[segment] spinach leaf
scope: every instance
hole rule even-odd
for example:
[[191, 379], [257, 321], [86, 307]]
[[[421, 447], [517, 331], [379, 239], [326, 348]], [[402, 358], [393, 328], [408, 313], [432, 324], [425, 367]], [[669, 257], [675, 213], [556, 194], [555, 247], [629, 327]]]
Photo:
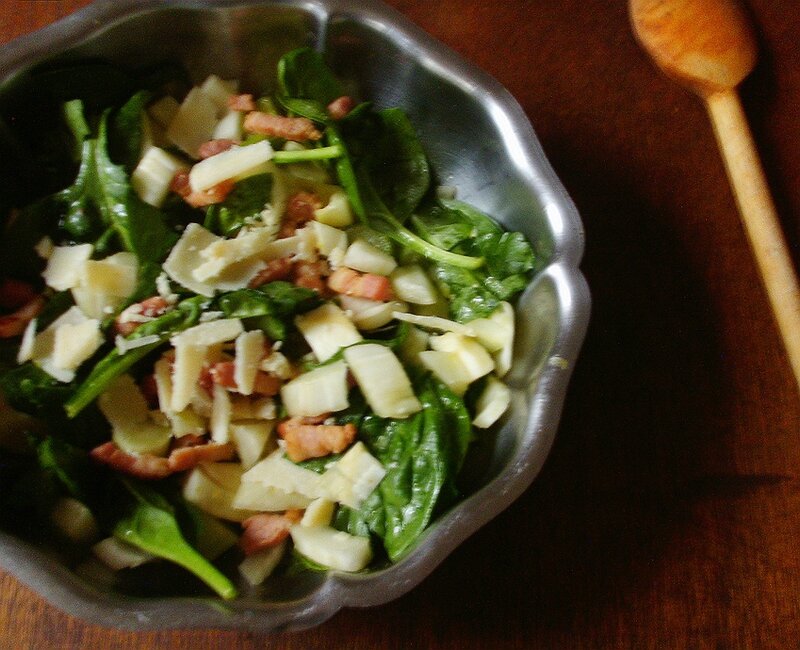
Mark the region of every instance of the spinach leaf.
[[238, 231], [251, 220], [256, 219], [269, 201], [272, 189], [273, 179], [271, 174], [259, 174], [237, 182], [233, 190], [222, 203], [212, 205], [207, 208], [204, 227], [216, 234], [228, 237], [235, 236]]
[[126, 351], [123, 355], [115, 348], [96, 364], [89, 375], [64, 404], [64, 409], [69, 418], [73, 418], [98, 397], [108, 386], [111, 382], [164, 343], [169, 336], [192, 326], [198, 322], [203, 309], [208, 303], [208, 298], [197, 296], [180, 302], [175, 308], [152, 321], [142, 324], [127, 338], [131, 340], [150, 335], [158, 335], [161, 340]]
[[39, 417], [57, 416], [61, 414], [62, 406], [67, 400], [75, 389], [76, 385], [72, 383], [67, 384], [59, 382], [30, 361], [9, 370], [0, 377], [0, 386], [10, 406], [18, 411]]
[[86, 120], [83, 111], [83, 103], [79, 100], [71, 100], [63, 104], [64, 119], [71, 133], [75, 143], [74, 152], [74, 157], [77, 162], [81, 159], [82, 149], [83, 142], [92, 134]]
[[227, 318], [243, 318], [247, 327], [263, 329], [271, 340], [285, 340], [291, 329], [291, 323], [294, 316], [320, 305], [320, 299], [316, 292], [310, 289], [295, 286], [290, 283], [282, 281], [274, 281], [253, 289], [242, 289], [222, 294], [216, 302]]
[[109, 122], [108, 145], [109, 153], [114, 160], [122, 163], [127, 173], [131, 174], [137, 165], [142, 153], [144, 138], [142, 126], [143, 112], [152, 98], [152, 93], [148, 91], [140, 91], [135, 94], [122, 106], [113, 115]]
[[97, 493], [100, 476], [91, 464], [88, 455], [82, 450], [58, 438], [51, 436], [47, 436], [37, 444], [36, 449], [37, 460], [42, 469], [58, 479], [60, 483], [72, 497], [82, 502], [92, 510]]
[[282, 96], [314, 100], [325, 106], [333, 100], [343, 95], [342, 87], [325, 62], [322, 54], [308, 47], [303, 47], [291, 51], [282, 56], [278, 63], [277, 71], [279, 88]]
[[186, 541], [178, 524], [174, 510], [167, 499], [154, 489], [141, 483], [123, 478], [121, 481], [132, 499], [122, 515], [113, 527], [114, 536], [152, 554], [180, 565], [196, 575], [224, 599], [233, 599], [237, 594], [237, 590], [230, 580], [208, 561]]
[[369, 129], [363, 129], [364, 123], [370, 123], [362, 119], [362, 129], [358, 132], [365, 155], [364, 163], [367, 169], [372, 185], [385, 206], [402, 224], [412, 214], [429, 189], [430, 183], [430, 168], [421, 143], [410, 121], [402, 109], [392, 108], [375, 113]]
[[482, 257], [486, 262], [485, 267], [478, 269], [468, 269], [447, 263], [431, 264], [430, 270], [443, 293], [449, 298], [451, 316], [456, 320], [463, 322], [490, 315], [502, 301], [508, 301], [525, 288], [535, 265], [535, 255], [529, 243], [521, 233], [506, 232], [489, 217], [471, 206], [457, 201], [443, 201], [411, 219], [412, 228], [425, 240], [453, 252]]
[[463, 401], [430, 375], [424, 375], [414, 381], [415, 391], [423, 406], [422, 411], [406, 419], [385, 419], [368, 412], [360, 416], [357, 411], [347, 414], [340, 421], [357, 421], [360, 437], [388, 471], [384, 479], [358, 510], [341, 508], [336, 524], [357, 535], [371, 533], [381, 538], [388, 557], [393, 561], [398, 560], [416, 541], [436, 512], [449, 505], [457, 494], [456, 482], [471, 435], [471, 424]]

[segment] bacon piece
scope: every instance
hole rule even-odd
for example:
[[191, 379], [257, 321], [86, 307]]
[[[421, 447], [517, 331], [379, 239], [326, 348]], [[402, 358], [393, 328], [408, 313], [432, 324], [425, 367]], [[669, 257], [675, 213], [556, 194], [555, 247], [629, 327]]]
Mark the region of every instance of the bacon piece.
[[37, 297], [37, 293], [32, 285], [25, 282], [9, 278], [5, 278], [0, 285], [0, 307], [4, 309], [11, 309], [15, 310], [31, 302]]
[[170, 467], [168, 459], [148, 454], [135, 455], [122, 451], [112, 440], [91, 450], [90, 457], [99, 462], [125, 474], [144, 480], [155, 480], [165, 478], [175, 471]]
[[242, 524], [244, 529], [239, 541], [240, 546], [246, 555], [251, 555], [259, 551], [276, 546], [285, 540], [288, 536], [295, 517], [274, 513], [261, 513], [248, 518]]
[[241, 94], [228, 97], [227, 104], [229, 109], [234, 111], [243, 112], [256, 111], [256, 106], [252, 94]]
[[126, 320], [126, 314], [134, 314], [150, 318], [154, 318], [163, 315], [170, 306], [169, 302], [161, 296], [154, 296], [134, 304], [125, 309], [115, 320], [115, 328], [118, 333], [123, 336], [128, 336], [136, 330], [143, 323], [133, 320]]
[[293, 281], [296, 286], [307, 288], [314, 290], [324, 297], [330, 297], [330, 292], [325, 280], [330, 274], [330, 269], [326, 260], [320, 260], [313, 262], [296, 262], [293, 275]]
[[248, 285], [249, 288], [256, 288], [270, 282], [278, 280], [285, 280], [291, 277], [294, 265], [290, 256], [269, 261], [266, 267], [257, 273], [250, 281]]
[[253, 389], [253, 393], [265, 396], [272, 396], [277, 395], [280, 391], [282, 381], [279, 378], [262, 371], [258, 371], [256, 375]]
[[174, 472], [183, 471], [190, 469], [204, 462], [215, 462], [232, 460], [235, 456], [235, 446], [231, 443], [210, 443], [198, 445], [181, 447], [172, 450], [167, 460], [169, 468]]
[[208, 158], [228, 150], [238, 144], [236, 140], [230, 139], [213, 139], [201, 144], [198, 149], [198, 157], [202, 159]]
[[355, 425], [351, 423], [343, 425], [308, 424], [303, 422], [303, 418], [291, 418], [282, 422], [278, 426], [278, 432], [285, 441], [285, 451], [290, 460], [298, 462], [311, 458], [321, 457], [343, 451], [354, 441], [357, 431]]
[[193, 207], [203, 207], [222, 202], [232, 190], [235, 184], [232, 180], [225, 180], [205, 190], [197, 192], [191, 190], [188, 170], [178, 170], [175, 174], [170, 185], [170, 189], [182, 197], [187, 203]]
[[193, 447], [206, 444], [206, 437], [202, 435], [188, 434], [173, 439], [171, 449], [173, 450], [184, 448]]
[[45, 301], [43, 297], [37, 296], [11, 314], [0, 317], [0, 338], [10, 338], [22, 334], [25, 330], [29, 322], [39, 314], [45, 305]]
[[339, 120], [345, 117], [352, 110], [355, 105], [354, 100], [349, 96], [341, 96], [330, 103], [327, 107], [327, 111], [333, 120]]
[[[234, 389], [238, 388], [234, 377], [235, 373], [235, 363], [226, 361], [215, 363], [210, 372], [213, 382], [227, 388]], [[254, 393], [266, 396], [273, 396], [278, 394], [282, 383], [280, 379], [263, 371], [257, 371], [254, 383], [253, 392]]]
[[328, 287], [337, 293], [381, 301], [391, 300], [393, 296], [389, 278], [380, 275], [369, 273], [360, 273], [346, 267], [340, 267], [328, 278]]
[[258, 111], [252, 111], [245, 116], [243, 127], [245, 131], [266, 135], [272, 137], [278, 137], [293, 141], [319, 140], [322, 136], [321, 132], [317, 130], [312, 121], [303, 117], [289, 117], [273, 115]]
[[297, 229], [308, 222], [314, 220], [315, 216], [315, 210], [323, 207], [323, 203], [319, 197], [315, 194], [310, 192], [301, 191], [291, 196], [288, 200], [281, 229], [277, 238], [284, 238], [294, 235]]

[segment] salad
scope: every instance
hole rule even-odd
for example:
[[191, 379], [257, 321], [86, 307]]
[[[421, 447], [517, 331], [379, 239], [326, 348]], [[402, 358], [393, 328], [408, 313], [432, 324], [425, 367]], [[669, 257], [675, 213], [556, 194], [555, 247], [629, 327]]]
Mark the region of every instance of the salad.
[[77, 557], [93, 556], [115, 571], [132, 571], [162, 559], [189, 570], [224, 599], [238, 595], [231, 563], [250, 586], [288, 569], [358, 571], [399, 560], [409, 551], [432, 520], [460, 497], [459, 477], [472, 444], [502, 417], [512, 398], [503, 378], [510, 367], [514, 333], [513, 299], [528, 285], [535, 263], [533, 249], [521, 234], [507, 232], [479, 210], [455, 199], [455, 188], [438, 187], [414, 128], [401, 108], [377, 110], [368, 102], [355, 103], [316, 51], [302, 47], [280, 58], [275, 94], [256, 98], [214, 75], [180, 95], [153, 84], [115, 105], [93, 106], [79, 98], [64, 102], [62, 115], [73, 159], [71, 183], [9, 213], [4, 233], [0, 329], [7, 359], [0, 386], [15, 419], [17, 454], [4, 461], [4, 522], [29, 531], [55, 529]]

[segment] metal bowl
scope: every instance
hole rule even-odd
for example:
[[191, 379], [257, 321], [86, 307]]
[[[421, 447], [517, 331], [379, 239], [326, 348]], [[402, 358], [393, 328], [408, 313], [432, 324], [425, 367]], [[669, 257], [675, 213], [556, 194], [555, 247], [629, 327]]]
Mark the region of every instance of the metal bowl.
[[[402, 16], [379, 2], [360, 0], [288, 0], [277, 2], [226, 0], [101, 0], [63, 20], [0, 49], [0, 117], [8, 121], [9, 98], [27, 85], [32, 68], [58, 61], [97, 58], [130, 67], [173, 61], [183, 65], [197, 82], [211, 73], [240, 80], [249, 90], [270, 89], [278, 56], [291, 48], [308, 43], [325, 50], [334, 69], [363, 98], [373, 99], [378, 106], [403, 106], [419, 131], [441, 184], [457, 186], [458, 196], [494, 216], [510, 229], [523, 231], [533, 244], [539, 260], [538, 273], [519, 301], [514, 365], [508, 377], [513, 393], [512, 407], [479, 468], [472, 470], [467, 497], [435, 521], [408, 555], [395, 565], [366, 573], [307, 574], [271, 582], [229, 603], [204, 595], [174, 595], [165, 579], [154, 576], [156, 596], [135, 596], [77, 573], [52, 545], [31, 543], [0, 531], [0, 554], [3, 566], [62, 610], [96, 623], [130, 629], [209, 627], [270, 631], [305, 628], [322, 622], [342, 608], [377, 605], [395, 599], [418, 584], [466, 538], [511, 504], [533, 482], [551, 448], [571, 371], [588, 324], [590, 299], [587, 285], [578, 268], [585, 242], [579, 215], [552, 170], [522, 109], [500, 84], [421, 31]], [[12, 156], [0, 121], [0, 159]]]

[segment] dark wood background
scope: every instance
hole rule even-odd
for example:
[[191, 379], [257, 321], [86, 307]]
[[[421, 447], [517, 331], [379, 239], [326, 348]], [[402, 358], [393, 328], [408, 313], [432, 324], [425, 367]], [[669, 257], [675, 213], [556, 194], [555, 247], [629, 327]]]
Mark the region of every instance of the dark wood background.
[[[520, 102], [533, 123], [547, 153], [582, 214], [588, 237], [583, 267], [593, 291], [594, 313], [586, 344], [575, 373], [556, 445], [539, 479], [521, 499], [457, 550], [432, 576], [405, 597], [380, 608], [344, 611], [316, 629], [277, 637], [214, 631], [130, 634], [88, 625], [62, 614], [7, 574], [0, 575], [0, 647], [175, 648], [627, 648], [800, 648], [800, 400], [755, 271], [704, 111], [696, 100], [658, 74], [633, 43], [623, 0], [390, 0], [408, 18], [498, 78]], [[800, 250], [800, 9], [795, 0], [749, 0], [762, 46], [760, 64], [741, 90], [793, 253]], [[0, 43], [31, 31], [87, 4], [85, 0], [0, 0]]]

